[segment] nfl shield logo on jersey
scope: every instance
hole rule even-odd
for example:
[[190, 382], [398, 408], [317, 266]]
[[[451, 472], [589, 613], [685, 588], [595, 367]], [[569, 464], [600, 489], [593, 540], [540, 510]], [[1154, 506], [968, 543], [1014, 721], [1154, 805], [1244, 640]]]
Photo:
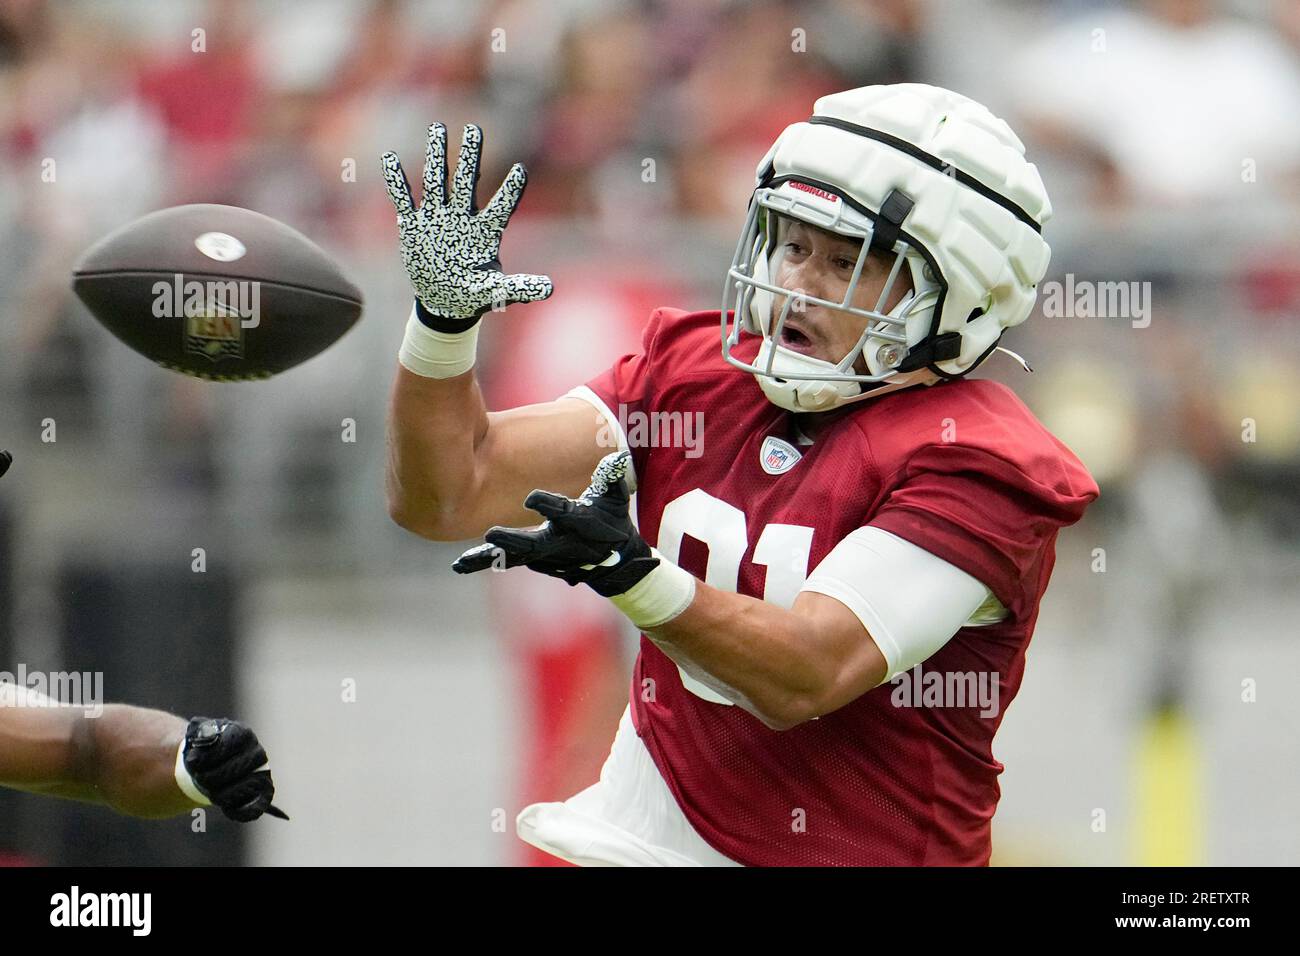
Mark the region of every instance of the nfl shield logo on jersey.
[[801, 453], [795, 447], [783, 440], [769, 435], [764, 441], [760, 450], [760, 462], [765, 472], [772, 475], [778, 475], [790, 470], [802, 457]]

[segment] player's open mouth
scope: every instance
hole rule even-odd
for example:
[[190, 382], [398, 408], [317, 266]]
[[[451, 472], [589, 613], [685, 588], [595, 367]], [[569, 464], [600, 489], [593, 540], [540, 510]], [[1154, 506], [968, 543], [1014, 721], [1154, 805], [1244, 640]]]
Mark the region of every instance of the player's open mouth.
[[802, 329], [788, 321], [782, 326], [779, 342], [781, 346], [800, 353], [811, 355], [815, 353], [815, 344], [812, 338]]

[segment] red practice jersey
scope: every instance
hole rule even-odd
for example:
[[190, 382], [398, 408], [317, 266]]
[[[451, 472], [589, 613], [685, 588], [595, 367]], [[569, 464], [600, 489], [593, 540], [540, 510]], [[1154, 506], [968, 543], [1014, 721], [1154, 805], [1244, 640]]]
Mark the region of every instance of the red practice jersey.
[[[1021, 682], [1025, 653], [1053, 565], [1057, 530], [1078, 520], [1099, 489], [1078, 459], [1046, 430], [1010, 390], [992, 381], [964, 380], [904, 390], [845, 407], [812, 445], [798, 446], [793, 415], [767, 401], [754, 377], [727, 364], [720, 355], [720, 313], [658, 309], [650, 316], [639, 353], [625, 356], [587, 385], [626, 426], [637, 479], [637, 517], [642, 536], [707, 584], [789, 607], [807, 575], [850, 532], [869, 524], [914, 543], [975, 577], [989, 588], [1009, 613], [999, 624], [963, 628], [923, 665], [924, 671], [990, 674], [999, 682], [997, 714], [981, 717], [981, 707], [894, 706], [888, 682], [832, 713], [779, 733], [695, 683], [643, 635], [632, 682], [631, 705], [636, 729], [691, 825], [718, 851], [745, 865], [984, 865], [990, 860], [990, 823], [1001, 792], [991, 740]], [[747, 361], [757, 352], [757, 335], [737, 351]]]

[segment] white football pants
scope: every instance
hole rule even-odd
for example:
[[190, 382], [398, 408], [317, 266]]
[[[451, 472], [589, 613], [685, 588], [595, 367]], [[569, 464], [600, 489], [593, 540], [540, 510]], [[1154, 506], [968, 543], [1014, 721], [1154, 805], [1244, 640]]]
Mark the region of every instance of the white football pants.
[[533, 804], [523, 809], [516, 819], [518, 837], [544, 851], [580, 866], [740, 866], [707, 844], [686, 819], [633, 726], [629, 707], [623, 715], [609, 756], [602, 768], [598, 782], [563, 802]]

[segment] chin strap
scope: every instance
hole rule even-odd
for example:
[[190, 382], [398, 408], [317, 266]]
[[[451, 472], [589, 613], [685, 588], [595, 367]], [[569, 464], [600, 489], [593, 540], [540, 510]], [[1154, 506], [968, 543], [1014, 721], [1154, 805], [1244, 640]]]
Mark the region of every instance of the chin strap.
[[960, 332], [946, 332], [929, 338], [912, 348], [896, 370], [900, 372], [909, 372], [944, 361], [954, 359], [960, 355], [962, 347], [962, 337]]

